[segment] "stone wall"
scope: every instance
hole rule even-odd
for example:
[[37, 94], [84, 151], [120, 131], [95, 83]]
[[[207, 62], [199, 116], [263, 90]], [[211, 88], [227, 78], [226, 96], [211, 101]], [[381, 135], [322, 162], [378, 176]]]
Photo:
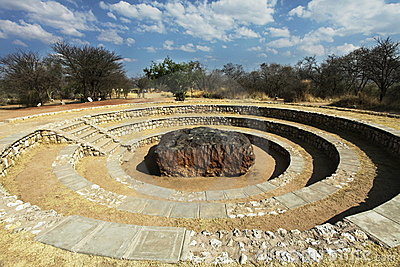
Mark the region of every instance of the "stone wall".
[[177, 105], [173, 106], [164, 106], [135, 109], [106, 113], [85, 117], [95, 123], [102, 123], [114, 121], [118, 121], [129, 118], [135, 118], [147, 116], [157, 116], [177, 114], [182, 114], [199, 113], [204, 114], [227, 113], [245, 115], [252, 115], [268, 117], [298, 122], [306, 125], [310, 125], [333, 131], [344, 130], [359, 134], [367, 139], [382, 145], [390, 151], [400, 156], [400, 131], [379, 125], [368, 124], [358, 120], [335, 116], [314, 112], [303, 111], [287, 108], [279, 108], [252, 106], [235, 105]]

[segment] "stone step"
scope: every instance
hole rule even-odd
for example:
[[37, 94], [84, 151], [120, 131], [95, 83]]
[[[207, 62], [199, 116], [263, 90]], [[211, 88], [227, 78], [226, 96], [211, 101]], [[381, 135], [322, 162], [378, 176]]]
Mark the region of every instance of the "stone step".
[[93, 144], [95, 144], [102, 140], [103, 139], [107, 137], [106, 135], [102, 134], [99, 132], [98, 133], [94, 135], [87, 139], [86, 138], [86, 142]]
[[113, 142], [113, 140], [111, 138], [107, 137], [104, 138], [100, 141], [96, 143], [96, 147], [101, 148], [101, 149], [105, 147], [111, 142]]
[[67, 132], [72, 130], [83, 125], [85, 123], [82, 121], [74, 121], [74, 122], [63, 125], [58, 128], [61, 130]]
[[92, 128], [89, 130], [85, 131], [80, 134], [76, 136], [77, 138], [86, 140], [87, 139], [95, 135], [100, 131], [96, 130], [98, 129]]
[[68, 133], [72, 134], [76, 136], [82, 134], [84, 132], [88, 131], [94, 127], [90, 125], [85, 125], [87, 124], [83, 125], [74, 129]]
[[79, 216], [68, 216], [54, 227], [38, 235], [35, 239], [40, 242], [73, 252], [95, 255], [110, 257], [118, 259], [159, 261], [170, 263], [176, 263], [181, 259], [182, 253], [186, 250], [190, 240], [190, 236], [185, 228], [175, 227], [143, 226], [116, 223], [97, 220]]
[[110, 143], [102, 149], [108, 154], [110, 154], [116, 151], [120, 146], [120, 144], [118, 143], [112, 142]]

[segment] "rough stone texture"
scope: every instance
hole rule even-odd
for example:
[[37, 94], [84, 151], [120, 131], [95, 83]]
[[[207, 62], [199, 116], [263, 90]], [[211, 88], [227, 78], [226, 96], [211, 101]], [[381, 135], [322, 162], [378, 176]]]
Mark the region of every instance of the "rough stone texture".
[[209, 128], [207, 127], [199, 127], [191, 129], [184, 129], [170, 132], [166, 134], [161, 138], [160, 142], [155, 150], [156, 160], [162, 175], [169, 176], [193, 177], [200, 176], [238, 176], [246, 173], [254, 163], [255, 158], [252, 146], [248, 138], [244, 135], [240, 133]]

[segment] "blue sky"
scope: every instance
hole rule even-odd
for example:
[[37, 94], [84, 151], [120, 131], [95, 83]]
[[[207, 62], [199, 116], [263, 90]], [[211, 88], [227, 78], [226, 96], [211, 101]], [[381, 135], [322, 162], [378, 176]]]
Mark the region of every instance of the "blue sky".
[[51, 52], [51, 44], [60, 39], [75, 45], [103, 46], [108, 49], [115, 51], [124, 58], [124, 64], [129, 76], [141, 75], [143, 69], [154, 61], [159, 61], [169, 56], [176, 61], [198, 60], [209, 69], [218, 68], [229, 62], [241, 64], [248, 70], [257, 69], [261, 63], [269, 63], [294, 64], [305, 56], [316, 55], [320, 60], [330, 54], [342, 55], [362, 46], [370, 46], [374, 44], [373, 38], [390, 36], [395, 41], [400, 40], [400, 1], [368, 0], [225, 0], [203, 1], [155, 0], [132, 1], [106, 0], [102, 1], [82, 0], [0, 0], [0, 57], [19, 49], [35, 51], [43, 55]]

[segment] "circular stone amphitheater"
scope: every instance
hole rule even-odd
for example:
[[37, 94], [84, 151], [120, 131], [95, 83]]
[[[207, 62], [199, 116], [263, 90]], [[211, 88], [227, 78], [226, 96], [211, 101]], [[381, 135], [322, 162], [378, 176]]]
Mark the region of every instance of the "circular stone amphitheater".
[[[7, 119], [0, 124], [0, 144], [1, 156], [0, 217], [2, 245], [11, 247], [15, 257], [30, 263], [30, 259], [45, 265], [60, 263], [85, 264], [130, 264], [132, 260], [144, 265], [166, 263], [197, 264], [266, 264], [340, 262], [359, 262], [375, 260], [396, 266], [400, 261], [400, 179], [400, 116], [371, 112], [307, 106], [244, 101], [209, 101], [191, 100], [183, 103], [169, 102], [136, 103], [76, 109]], [[156, 161], [157, 145], [162, 136], [173, 131], [203, 127], [242, 134], [250, 140], [254, 160], [237, 176], [208, 175], [191, 177], [162, 175]], [[226, 146], [227, 152], [234, 156], [244, 152], [233, 152]], [[180, 166], [188, 166], [186, 161]]]

